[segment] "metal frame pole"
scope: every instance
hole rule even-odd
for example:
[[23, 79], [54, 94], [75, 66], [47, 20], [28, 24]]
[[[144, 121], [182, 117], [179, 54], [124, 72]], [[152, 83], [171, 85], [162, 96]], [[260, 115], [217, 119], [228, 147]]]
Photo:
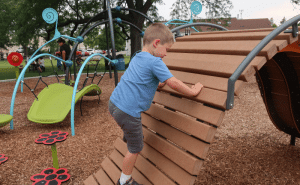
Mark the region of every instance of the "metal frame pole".
[[[116, 58], [115, 47], [114, 34], [113, 23], [111, 9], [110, 5], [110, 1], [108, 0], [107, 0], [107, 4], [108, 16], [109, 20], [110, 32], [111, 37], [112, 51], [112, 59], [115, 59]], [[114, 67], [114, 72], [115, 82], [115, 86], [117, 86], [118, 82], [118, 75], [116, 67]]]

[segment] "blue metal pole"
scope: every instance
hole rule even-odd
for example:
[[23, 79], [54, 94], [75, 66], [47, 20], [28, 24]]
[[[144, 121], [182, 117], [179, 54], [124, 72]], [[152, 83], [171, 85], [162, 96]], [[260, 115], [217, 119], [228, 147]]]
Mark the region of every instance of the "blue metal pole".
[[[40, 57], [45, 56], [51, 56], [57, 59], [59, 59], [59, 58], [50, 54], [45, 53], [43, 54], [38, 55], [33, 58], [29, 60], [23, 69], [15, 85], [15, 86], [12, 97], [10, 111], [10, 115], [13, 116], [14, 107], [15, 99], [18, 87], [22, 78], [23, 81], [23, 78], [22, 77], [24, 76], [27, 69], [33, 61]], [[13, 129], [13, 120], [11, 120], [10, 125], [10, 129]], [[62, 61], [68, 63], [70, 62]]]
[[112, 62], [112, 60], [106, 57], [101, 54], [97, 53], [93, 54], [86, 59], [82, 65], [79, 71], [75, 82], [72, 96], [71, 109], [71, 128], [72, 136], [76, 135], [75, 134], [74, 121], [75, 110], [74, 112], [75, 108], [75, 101], [76, 93], [79, 81], [83, 70], [86, 64], [95, 56], [101, 56], [107, 60], [111, 62]]

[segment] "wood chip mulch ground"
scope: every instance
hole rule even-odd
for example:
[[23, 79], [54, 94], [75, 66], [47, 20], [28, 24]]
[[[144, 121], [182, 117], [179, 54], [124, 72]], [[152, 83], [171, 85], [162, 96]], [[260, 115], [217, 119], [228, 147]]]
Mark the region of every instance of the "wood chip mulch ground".
[[[66, 168], [71, 176], [70, 180], [62, 184], [71, 185], [81, 185], [86, 178], [98, 170], [103, 159], [113, 151], [113, 145], [116, 138], [122, 136], [122, 132], [108, 112], [108, 100], [114, 88], [114, 78], [110, 78], [107, 74], [100, 83], [102, 91], [100, 105], [96, 97], [84, 97], [83, 106], [83, 116], [80, 115], [79, 103], [76, 104], [75, 119], [75, 136], [71, 136], [70, 113], [63, 122], [49, 125], [44, 125], [31, 122], [26, 118], [34, 97], [26, 86], [22, 94], [19, 89], [16, 97], [14, 113], [14, 129], [10, 130], [9, 125], [0, 128], [0, 153], [8, 157], [8, 161], [0, 165], [0, 185], [28, 185], [33, 184], [29, 177], [53, 166], [50, 146], [41, 145], [34, 142], [40, 134], [58, 130], [70, 133], [65, 141], [56, 144], [60, 168]], [[294, 185], [300, 184], [300, 139], [296, 138], [296, 146], [289, 146], [290, 137], [284, 133], [277, 130], [270, 120], [259, 91], [257, 83], [254, 78], [245, 87], [240, 96], [235, 98], [235, 104], [232, 110], [226, 111], [226, 115], [222, 124], [218, 129], [215, 139], [211, 145], [209, 153], [204, 163], [202, 173], [197, 177], [196, 185], [238, 184]], [[9, 114], [12, 94], [16, 81], [0, 83], [0, 114]], [[27, 79], [26, 83], [33, 89], [38, 79]], [[43, 79], [48, 84], [58, 82], [54, 77]], [[35, 91], [37, 94], [46, 86], [40, 82]], [[85, 77], [81, 77], [82, 82]]]

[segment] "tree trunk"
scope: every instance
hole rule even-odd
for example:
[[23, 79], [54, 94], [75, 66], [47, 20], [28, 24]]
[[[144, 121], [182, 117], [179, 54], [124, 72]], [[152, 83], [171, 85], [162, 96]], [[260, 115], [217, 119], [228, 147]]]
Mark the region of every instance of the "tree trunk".
[[[141, 41], [142, 37], [140, 36], [140, 32], [136, 29], [134, 27], [130, 26], [130, 30], [131, 46], [131, 58], [133, 54], [137, 51], [142, 49], [142, 43]], [[137, 20], [132, 24], [135, 24], [138, 28], [142, 30], [144, 21], [145, 18], [139, 15], [134, 15], [138, 18], [134, 19]]]

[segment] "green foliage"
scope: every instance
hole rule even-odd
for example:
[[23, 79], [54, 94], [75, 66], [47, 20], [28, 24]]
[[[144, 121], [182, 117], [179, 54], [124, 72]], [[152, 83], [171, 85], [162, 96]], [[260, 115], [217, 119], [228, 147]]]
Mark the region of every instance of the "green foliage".
[[[42, 37], [47, 41], [48, 41], [54, 36], [55, 24], [47, 24], [42, 17], [42, 13], [45, 8], [54, 8], [59, 14], [58, 28], [61, 34], [76, 37], [78, 36], [83, 27], [90, 19], [104, 10], [104, 5], [106, 1], [92, 0], [88, 0], [84, 1], [80, 0], [69, 0], [65, 1], [57, 0], [0, 0], [1, 7], [0, 18], [0, 26], [4, 25], [0, 30], [0, 46], [10, 43], [14, 43], [15, 45], [30, 46], [34, 46], [38, 43], [34, 42], [35, 38]], [[156, 5], [164, 2], [161, 0], [111, 0], [111, 7], [115, 7], [118, 5], [135, 9], [147, 15], [154, 20], [162, 20], [162, 17], [158, 17], [158, 11]], [[113, 11], [113, 18], [119, 17], [136, 25], [138, 28], [142, 29], [147, 25], [144, 25], [144, 18], [134, 13], [128, 13], [128, 11], [123, 11], [119, 12]], [[100, 20], [106, 19], [105, 14], [96, 17], [90, 24], [91, 25]], [[136, 38], [136, 32], [130, 29], [127, 34], [131, 35], [131, 39]], [[51, 43], [50, 46], [51, 53], [55, 51], [57, 47], [57, 43]], [[136, 40], [132, 43], [132, 47], [140, 47]], [[89, 45], [92, 45], [93, 41], [89, 41]], [[71, 46], [74, 43], [70, 42]], [[10, 34], [11, 39], [8, 38]], [[100, 47], [98, 43], [96, 46]], [[122, 44], [116, 44], [118, 45], [122, 46]], [[5, 12], [10, 12], [9, 14]]]
[[[230, 13], [230, 9], [234, 8], [233, 7], [232, 2], [229, 0], [213, 0], [215, 1], [207, 0], [198, 0], [200, 1], [202, 5], [202, 9], [206, 8], [208, 11], [210, 8], [211, 12], [206, 13], [211, 13], [210, 18], [224, 17], [227, 18], [231, 16]], [[174, 19], [190, 19], [191, 15], [190, 7], [191, 3], [196, 0], [176, 0], [174, 4], [173, 2], [172, 9], [170, 16]], [[199, 16], [203, 15], [202, 11], [198, 16]]]

